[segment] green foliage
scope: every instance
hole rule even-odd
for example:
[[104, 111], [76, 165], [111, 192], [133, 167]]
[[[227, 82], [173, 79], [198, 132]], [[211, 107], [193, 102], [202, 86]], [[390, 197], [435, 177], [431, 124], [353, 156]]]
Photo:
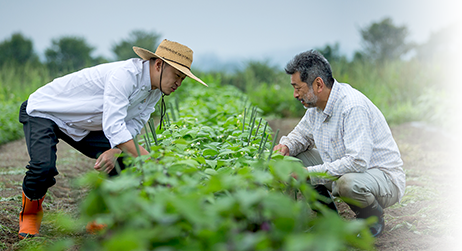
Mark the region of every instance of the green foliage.
[[340, 45], [338, 42], [333, 45], [326, 44], [323, 48], [317, 48], [316, 50], [322, 54], [331, 64], [335, 62], [339, 62], [346, 63], [347, 61], [346, 57], [340, 53]]
[[[433, 85], [441, 74], [440, 70], [424, 65], [417, 61], [389, 61], [383, 63], [379, 68], [377, 65], [364, 62], [353, 62], [349, 64], [332, 64], [335, 78], [340, 82], [348, 83], [353, 87], [357, 89], [367, 96], [381, 111], [389, 124], [398, 124], [413, 121], [424, 121], [432, 123], [441, 123], [442, 121], [435, 120], [436, 117], [442, 118], [442, 107], [447, 107], [447, 105], [441, 102], [435, 102], [441, 93], [445, 93], [449, 90], [440, 89], [438, 95], [432, 96], [431, 107], [422, 104], [422, 98], [424, 94], [429, 98], [426, 92], [436, 92]], [[429, 114], [433, 114], [433, 118], [430, 118]]]
[[302, 116], [305, 110], [300, 104], [293, 96], [293, 89], [289, 82], [289, 78], [287, 77], [286, 83], [276, 83], [268, 84], [263, 82], [256, 86], [251, 90], [247, 91], [249, 98], [252, 103], [256, 105], [262, 110], [264, 115], [268, 116], [279, 117], [293, 117]]
[[[110, 179], [101, 174], [90, 173], [81, 182], [92, 189], [81, 205], [81, 218], [85, 221], [97, 220], [108, 225], [107, 229], [99, 234], [97, 238], [86, 239], [82, 245], [83, 249], [119, 250], [344, 250], [349, 246], [371, 250], [373, 241], [364, 221], [347, 222], [315, 201], [316, 193], [306, 181], [307, 173], [297, 159], [271, 153], [271, 131], [269, 127], [257, 129], [258, 109], [247, 109], [244, 95], [232, 86], [220, 86], [212, 79], [205, 78], [210, 88], [199, 87], [197, 83], [186, 82], [184, 86], [195, 85], [168, 98], [179, 99], [178, 109], [169, 109], [169, 118], [162, 130], [158, 128], [141, 141], [150, 151], [150, 155], [128, 160], [133, 166], [125, 170], [118, 177]], [[324, 211], [329, 216], [320, 218], [313, 217], [309, 207]], [[361, 232], [366, 235], [362, 240], [355, 237]], [[296, 173], [300, 179], [292, 179], [290, 173]], [[262, 144], [263, 137], [269, 140]], [[158, 144], [153, 143], [156, 137]]]
[[[15, 102], [4, 102], [0, 107], [0, 123], [2, 128], [0, 131], [0, 144], [6, 143], [23, 137], [22, 127], [21, 129], [20, 124], [18, 121], [19, 108], [19, 104]], [[13, 121], [12, 118], [17, 118]]]
[[11, 39], [8, 39], [0, 43], [0, 66], [7, 64], [12, 65], [17, 65], [15, 64], [23, 65], [27, 63], [31, 63], [38, 64], [39, 62], [38, 57], [33, 49], [33, 44], [31, 40], [26, 38], [20, 33], [15, 33], [11, 35]]
[[277, 67], [272, 65], [267, 61], [261, 61], [263, 62], [255, 61], [250, 61], [246, 63], [246, 67], [242, 70], [237, 71], [236, 73], [231, 75], [227, 74], [223, 74], [221, 77], [221, 82], [224, 84], [228, 84], [233, 85], [237, 87], [241, 90], [245, 92], [250, 90], [261, 83], [266, 83], [271, 84], [276, 82], [280, 82], [281, 77], [285, 77]]
[[131, 58], [139, 58], [134, 52], [132, 48], [133, 46], [137, 46], [154, 52], [159, 44], [160, 35], [154, 32], [148, 32], [140, 30], [136, 30], [129, 33], [129, 38], [121, 41], [117, 43], [112, 46], [112, 50], [116, 56], [116, 60], [125, 60]]
[[[416, 60], [404, 61], [397, 60], [384, 62], [379, 65], [368, 61], [355, 61], [349, 62], [341, 58], [337, 58], [334, 47], [332, 53], [334, 58], [338, 59], [331, 62], [334, 77], [337, 81], [349, 84], [364, 94], [381, 110], [389, 124], [398, 124], [413, 121], [424, 121], [434, 124], [441, 124], [446, 121], [444, 110], [452, 109], [451, 105], [447, 100], [453, 100], [447, 87], [436, 89], [434, 83], [438, 82], [446, 69], [435, 64], [429, 65]], [[290, 82], [290, 77], [283, 70], [267, 65], [266, 69], [271, 69], [272, 77], [269, 83], [263, 82], [259, 72], [267, 72], [255, 70], [255, 67], [249, 67], [233, 75], [223, 73], [221, 77], [226, 84], [246, 86], [245, 91], [251, 103], [259, 107], [265, 117], [301, 117], [305, 112], [303, 106], [293, 98], [293, 88]], [[264, 61], [259, 64], [268, 64]], [[445, 101], [442, 97], [448, 97]]]
[[21, 123], [18, 120], [20, 104], [27, 99], [31, 93], [41, 86], [50, 81], [50, 76], [46, 67], [36, 65], [32, 63], [27, 63], [21, 66], [5, 65], [0, 70], [0, 123], [1, 127], [0, 134], [0, 144], [6, 143], [23, 137], [23, 132]]
[[46, 49], [45, 53], [47, 64], [49, 68], [52, 73], [60, 74], [69, 72], [75, 70], [79, 70], [85, 67], [89, 66], [93, 64], [93, 60], [91, 54], [94, 48], [87, 44], [86, 40], [82, 37], [70, 36], [65, 36], [58, 39], [53, 39], [52, 44], [50, 48]]
[[404, 196], [401, 200], [401, 204], [405, 206], [408, 204], [416, 203], [418, 201], [440, 201], [444, 199], [441, 195], [441, 193], [435, 187], [431, 186], [427, 187], [415, 186], [407, 186], [406, 188], [406, 192]]
[[264, 116], [281, 117], [294, 117], [301, 116], [305, 111], [302, 106], [298, 106], [296, 101], [293, 97], [293, 91], [290, 82], [290, 77], [286, 74], [282, 70], [266, 61], [259, 62], [257, 61], [249, 61], [244, 69], [233, 74], [217, 73], [220, 79], [222, 84], [235, 86], [246, 93], [250, 102], [254, 105], [258, 106], [262, 111]]
[[396, 60], [409, 51], [413, 47], [406, 41], [408, 34], [408, 30], [406, 26], [395, 26], [390, 18], [386, 18], [377, 23], [374, 23], [360, 30], [363, 41], [364, 53], [373, 60], [383, 61], [388, 60]]

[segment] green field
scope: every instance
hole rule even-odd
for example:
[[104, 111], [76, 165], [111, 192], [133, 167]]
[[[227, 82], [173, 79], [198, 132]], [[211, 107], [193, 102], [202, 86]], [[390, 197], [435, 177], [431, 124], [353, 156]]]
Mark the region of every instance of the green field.
[[[379, 65], [357, 62], [332, 62], [334, 77], [340, 82], [348, 83], [363, 93], [372, 100], [382, 112], [390, 125], [413, 121], [422, 121], [449, 129], [454, 122], [444, 117], [444, 113], [455, 109], [450, 102], [452, 96], [450, 86], [434, 84], [441, 81], [441, 77], [445, 75], [442, 67], [425, 64], [415, 61], [395, 61]], [[215, 88], [224, 85], [234, 85], [244, 91], [252, 105], [258, 106], [264, 117], [302, 117], [305, 111], [294, 98], [289, 76], [280, 69], [261, 63], [261, 67], [256, 69], [249, 66], [241, 72], [233, 74], [217, 73], [203, 73], [202, 77], [212, 76], [217, 84]], [[17, 118], [19, 105], [35, 90], [53, 79], [46, 67], [27, 65], [23, 66], [5, 66], [0, 69], [0, 120], [2, 127], [0, 134], [0, 144], [22, 137], [22, 130]], [[266, 76], [271, 72], [271, 78], [261, 77]]]
[[[345, 221], [337, 215], [326, 217], [313, 217], [309, 210], [320, 206], [315, 200], [317, 194], [303, 179], [306, 175], [300, 163], [292, 158], [270, 153], [276, 134], [265, 124], [268, 117], [301, 116], [303, 111], [293, 97], [288, 75], [278, 70], [275, 83], [266, 83], [249, 74], [245, 93], [230, 84], [233, 76], [218, 76], [214, 74], [204, 74], [200, 77], [210, 84], [209, 88], [200, 87], [188, 79], [180, 89], [168, 98], [168, 115], [165, 126], [161, 131], [152, 122], [144, 128], [147, 133], [137, 138], [138, 142], [151, 150], [151, 155], [130, 160], [133, 166], [113, 180], [92, 172], [80, 180], [80, 185], [90, 191], [80, 206], [80, 215], [58, 215], [60, 223], [55, 227], [63, 238], [50, 238], [50, 243], [40, 238], [34, 247], [45, 250], [55, 248], [60, 250], [78, 246], [84, 249], [111, 250], [115, 248], [185, 250], [305, 250], [313, 249], [338, 250], [350, 248], [371, 249], [374, 241], [368, 234], [365, 221]], [[419, 120], [437, 124], [442, 117], [439, 113], [445, 103], [437, 101], [449, 93], [443, 89], [436, 92], [432, 84], [439, 72], [413, 62], [400, 61], [379, 67], [366, 64], [333, 65], [335, 78], [341, 82], [347, 82], [367, 95], [383, 112], [390, 125]], [[44, 68], [25, 67], [0, 69], [2, 111], [1, 115], [2, 127], [1, 142], [4, 143], [21, 137], [21, 125], [17, 121], [19, 104], [31, 93], [52, 78]], [[93, 219], [108, 225], [107, 230], [92, 238], [81, 232], [85, 224]], [[301, 180], [290, 179], [290, 173], [297, 173]], [[359, 240], [355, 236], [360, 232], [366, 237]]]

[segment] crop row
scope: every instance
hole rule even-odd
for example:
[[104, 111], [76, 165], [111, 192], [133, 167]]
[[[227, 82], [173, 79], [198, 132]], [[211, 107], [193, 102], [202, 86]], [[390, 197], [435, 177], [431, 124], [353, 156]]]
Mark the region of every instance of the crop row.
[[[136, 139], [148, 149], [151, 155], [127, 159], [128, 168], [115, 178], [110, 178], [92, 171], [81, 180], [81, 184], [91, 189], [81, 205], [81, 222], [97, 221], [107, 225], [106, 229], [99, 233], [96, 238], [87, 238], [80, 243], [84, 249], [116, 250], [340, 250], [350, 246], [368, 249], [372, 247], [372, 240], [367, 232], [366, 223], [361, 221], [347, 222], [334, 213], [329, 211], [316, 201], [318, 195], [306, 181], [307, 175], [299, 161], [292, 157], [285, 157], [271, 151], [275, 138], [265, 119], [258, 117], [258, 109], [247, 103], [245, 95], [231, 86], [218, 86], [213, 79], [208, 79], [211, 88], [190, 88], [169, 98], [168, 111], [164, 126], [160, 129], [152, 120], [146, 125], [145, 134]], [[310, 208], [316, 208], [323, 212], [324, 217], [317, 217]], [[356, 238], [359, 232], [363, 233], [363, 239]], [[195, 86], [195, 83], [186, 82], [185, 86]], [[292, 178], [291, 173], [297, 174], [298, 179]]]

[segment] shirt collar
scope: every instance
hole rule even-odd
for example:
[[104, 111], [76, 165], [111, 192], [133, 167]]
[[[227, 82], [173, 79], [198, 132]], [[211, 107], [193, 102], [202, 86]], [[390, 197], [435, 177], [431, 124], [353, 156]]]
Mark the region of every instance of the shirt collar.
[[331, 116], [333, 111], [334, 107], [335, 104], [338, 99], [339, 93], [339, 86], [338, 82], [334, 79], [334, 83], [330, 93], [329, 96], [325, 109], [324, 108], [323, 113], [327, 115], [327, 116]]
[[143, 86], [144, 87], [148, 89], [148, 91], [150, 91], [152, 90], [150, 74], [150, 64], [149, 60], [146, 60], [142, 62], [143, 64], [142, 71], [143, 71], [141, 83]]

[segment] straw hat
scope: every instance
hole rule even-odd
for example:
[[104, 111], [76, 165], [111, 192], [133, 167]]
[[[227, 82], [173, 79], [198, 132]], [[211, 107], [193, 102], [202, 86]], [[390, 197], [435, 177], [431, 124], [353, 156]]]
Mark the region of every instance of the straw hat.
[[190, 68], [193, 60], [193, 51], [186, 46], [176, 42], [171, 41], [164, 39], [157, 48], [155, 53], [145, 49], [138, 47], [134, 46], [133, 48], [134, 52], [144, 60], [148, 60], [152, 58], [159, 58], [170, 65], [183, 73], [189, 77], [195, 80], [208, 87], [208, 85], [201, 80], [192, 73]]

